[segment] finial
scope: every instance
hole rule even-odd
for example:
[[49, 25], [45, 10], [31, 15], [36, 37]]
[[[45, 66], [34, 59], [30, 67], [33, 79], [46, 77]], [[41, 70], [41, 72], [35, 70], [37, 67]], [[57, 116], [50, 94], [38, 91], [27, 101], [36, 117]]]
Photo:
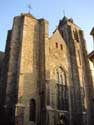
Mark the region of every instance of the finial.
[[65, 17], [65, 10], [63, 10], [63, 14]]
[[30, 4], [28, 6], [28, 12], [30, 15], [30, 12], [32, 8]]

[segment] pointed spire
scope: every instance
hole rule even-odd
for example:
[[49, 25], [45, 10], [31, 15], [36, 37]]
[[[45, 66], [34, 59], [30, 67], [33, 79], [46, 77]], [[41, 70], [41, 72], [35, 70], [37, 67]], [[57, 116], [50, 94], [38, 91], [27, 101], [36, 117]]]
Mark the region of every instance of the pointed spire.
[[65, 15], [62, 20], [62, 22], [64, 22], [68, 20], [68, 19]]

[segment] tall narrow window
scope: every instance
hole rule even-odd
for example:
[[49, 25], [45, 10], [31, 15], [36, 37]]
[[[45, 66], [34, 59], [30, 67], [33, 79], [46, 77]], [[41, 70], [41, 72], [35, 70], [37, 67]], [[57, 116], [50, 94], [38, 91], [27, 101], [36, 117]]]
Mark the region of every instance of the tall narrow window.
[[30, 102], [30, 116], [29, 114], [30, 118], [29, 116], [30, 121], [34, 121], [35, 123], [36, 113], [36, 103], [34, 99], [31, 99]]
[[63, 46], [64, 45], [60, 44], [60, 49], [63, 50]]
[[66, 77], [65, 71], [60, 67], [57, 71], [57, 77], [58, 75], [57, 79], [58, 77], [57, 90], [57, 108], [60, 110], [68, 110], [68, 91]]
[[56, 48], [58, 48], [58, 43], [56, 41]]

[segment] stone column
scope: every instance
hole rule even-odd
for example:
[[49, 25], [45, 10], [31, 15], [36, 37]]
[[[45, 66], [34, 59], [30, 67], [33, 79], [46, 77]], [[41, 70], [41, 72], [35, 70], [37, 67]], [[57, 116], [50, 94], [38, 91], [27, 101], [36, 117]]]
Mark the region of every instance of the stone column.
[[71, 26], [68, 26], [68, 32], [67, 30], [68, 34], [68, 39], [67, 44], [69, 53], [68, 58], [69, 58], [70, 72], [70, 96], [71, 100], [70, 103], [71, 101], [70, 107], [71, 105], [71, 110], [70, 114], [71, 120], [70, 118], [71, 125], [83, 125], [82, 114], [82, 108], [81, 99], [80, 84], [78, 69], [77, 65], [76, 54], [76, 49], [74, 43], [74, 39], [73, 39]]
[[47, 30], [46, 32], [48, 24], [46, 20], [42, 19], [41, 19], [39, 23], [40, 23], [40, 29], [39, 33], [40, 31], [39, 40], [40, 44], [39, 53], [39, 74], [40, 88], [40, 92], [39, 90], [40, 94], [39, 92], [40, 96], [40, 125], [46, 125], [46, 87], [45, 72], [45, 49], [46, 41], [48, 37], [47, 34], [48, 34]]

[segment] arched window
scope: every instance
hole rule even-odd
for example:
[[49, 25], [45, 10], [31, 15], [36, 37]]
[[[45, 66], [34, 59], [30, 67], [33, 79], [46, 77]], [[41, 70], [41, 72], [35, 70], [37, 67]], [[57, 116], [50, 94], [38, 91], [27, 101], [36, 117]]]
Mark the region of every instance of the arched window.
[[67, 84], [66, 79], [66, 75], [64, 69], [61, 67], [60, 66], [57, 70], [57, 83], [60, 84], [64, 85]]
[[60, 49], [63, 50], [63, 46], [64, 45], [60, 44]]
[[61, 110], [68, 110], [68, 90], [67, 85], [66, 74], [62, 67], [59, 67], [57, 70], [57, 108]]
[[31, 99], [30, 102], [30, 116], [29, 114], [30, 118], [29, 116], [30, 121], [34, 121], [35, 123], [36, 115], [36, 103], [34, 99]]

